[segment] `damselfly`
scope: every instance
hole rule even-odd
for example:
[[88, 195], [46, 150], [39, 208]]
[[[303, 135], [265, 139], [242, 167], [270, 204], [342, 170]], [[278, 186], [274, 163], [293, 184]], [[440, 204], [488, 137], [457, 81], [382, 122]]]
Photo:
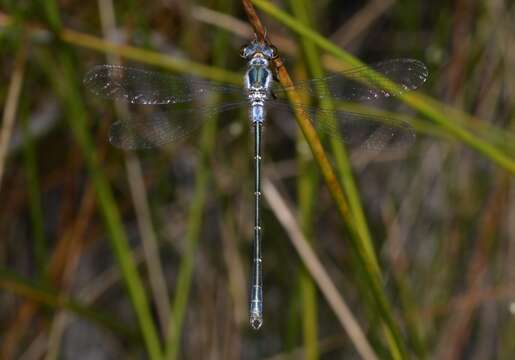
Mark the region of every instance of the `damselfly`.
[[[99, 96], [138, 105], [146, 105], [150, 110], [138, 115], [129, 114], [129, 118], [117, 121], [111, 126], [109, 140], [115, 146], [126, 149], [136, 149], [158, 147], [187, 136], [205, 121], [217, 118], [221, 113], [244, 106], [248, 107], [249, 119], [254, 129], [254, 157], [255, 175], [254, 198], [254, 231], [250, 296], [250, 323], [253, 328], [260, 329], [263, 319], [263, 294], [261, 244], [262, 232], [260, 212], [261, 194], [261, 135], [268, 109], [290, 110], [294, 107], [302, 107], [312, 118], [317, 129], [338, 140], [367, 149], [381, 150], [392, 145], [407, 145], [414, 140], [414, 133], [409, 124], [368, 114], [338, 110], [333, 105], [324, 107], [310, 107], [300, 104], [292, 104], [287, 101], [288, 90], [275, 85], [269, 64], [277, 55], [277, 48], [258, 41], [254, 41], [241, 49], [241, 56], [248, 61], [248, 67], [243, 79], [244, 90], [237, 86], [191, 79], [115, 65], [98, 65], [87, 73], [84, 80], [86, 87]], [[426, 81], [428, 74], [426, 66], [421, 61], [403, 58], [385, 61], [374, 65], [356, 68], [322, 78], [312, 79], [295, 84], [295, 89], [318, 99], [318, 104], [336, 101], [363, 101], [389, 97], [417, 88]], [[215, 106], [204, 105], [200, 102], [213, 94], [224, 94], [236, 100]], [[385, 78], [397, 84], [394, 90], [385, 90], [381, 84]]]

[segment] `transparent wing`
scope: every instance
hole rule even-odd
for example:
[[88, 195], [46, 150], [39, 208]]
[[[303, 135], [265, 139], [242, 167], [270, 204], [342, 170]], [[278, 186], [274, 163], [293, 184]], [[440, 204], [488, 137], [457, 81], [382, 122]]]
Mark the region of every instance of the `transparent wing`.
[[[370, 114], [347, 111], [323, 109], [299, 105], [295, 107], [306, 113], [319, 133], [346, 144], [353, 151], [385, 152], [406, 150], [412, 145], [416, 138], [414, 130], [407, 122], [396, 119]], [[278, 101], [273, 101], [270, 105], [270, 113], [279, 115], [281, 120], [286, 116], [294, 114], [291, 104]]]
[[85, 86], [96, 95], [106, 98], [126, 101], [133, 104], [164, 105], [190, 102], [194, 99], [202, 98], [213, 93], [228, 93], [241, 95], [241, 88], [234, 86], [199, 80], [184, 78], [151, 71], [116, 65], [105, 64], [96, 66], [86, 73], [84, 80]]
[[[424, 63], [418, 60], [405, 58], [388, 60], [367, 66], [359, 67], [348, 70], [322, 78], [317, 78], [299, 82], [294, 85], [295, 89], [306, 93], [313, 97], [328, 97], [348, 101], [364, 101], [393, 96], [403, 92], [416, 89], [424, 83], [428, 77], [428, 70]], [[385, 77], [399, 85], [400, 89], [398, 93], [389, 92], [384, 90], [382, 85], [385, 80], [381, 77]], [[288, 90], [275, 86], [272, 93], [279, 99], [285, 99]]]
[[109, 135], [109, 139], [110, 143], [119, 148], [128, 149], [142, 149], [159, 147], [172, 142], [180, 140], [187, 136], [200, 127], [202, 123], [217, 118], [219, 114], [230, 110], [240, 108], [245, 104], [240, 102], [217, 106], [181, 109], [173, 108], [163, 111], [146, 111], [141, 114], [130, 112], [127, 119], [120, 120], [112, 124]]

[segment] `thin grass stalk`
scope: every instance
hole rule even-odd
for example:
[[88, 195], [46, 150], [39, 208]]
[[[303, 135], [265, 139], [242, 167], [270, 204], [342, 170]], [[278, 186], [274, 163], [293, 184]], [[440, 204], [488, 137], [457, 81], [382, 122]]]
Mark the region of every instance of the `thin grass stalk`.
[[[314, 127], [307, 113], [300, 107], [294, 107], [297, 122], [309, 145], [331, 195], [337, 206], [340, 216], [345, 223], [350, 234], [351, 243], [357, 254], [356, 259], [362, 269], [362, 279], [365, 283], [365, 287], [368, 287], [387, 328], [386, 339], [390, 347], [392, 358], [405, 358], [405, 349], [398, 326], [394, 320], [394, 315], [383, 288], [381, 273], [373, 246], [355, 227], [355, 220], [350, 211], [349, 206]], [[302, 103], [302, 99], [295, 90], [293, 83], [281, 59], [277, 57], [274, 61], [277, 77], [282, 86], [289, 90], [287, 94], [290, 101], [295, 104]], [[250, 0], [243, 0], [244, 8], [251, 24], [255, 30], [258, 37], [261, 41], [265, 41], [265, 30]]]
[[15, 121], [21, 93], [25, 70], [27, 57], [27, 43], [23, 34], [23, 36], [18, 47], [14, 64], [13, 74], [9, 83], [5, 105], [2, 117], [2, 126], [0, 130], [0, 185], [1, 187], [7, 157], [8, 147]]
[[153, 301], [155, 305], [161, 332], [166, 338], [170, 316], [170, 312], [168, 294], [168, 289], [159, 252], [159, 245], [156, 233], [153, 224], [140, 161], [136, 154], [128, 153], [125, 157], [125, 162], [132, 200], [134, 205], [138, 225], [145, 256], [145, 264], [148, 270], [148, 280], [151, 286]]
[[[165, 355], [166, 359], [174, 360], [178, 358], [180, 353], [180, 340], [182, 335], [183, 325], [186, 314], [187, 306], [192, 280], [194, 265], [194, 261], [202, 228], [204, 210], [208, 193], [208, 189], [210, 182], [210, 156], [216, 143], [217, 122], [212, 119], [203, 126], [200, 143], [201, 150], [198, 169], [197, 171], [194, 194], [188, 216], [188, 221], [187, 232], [185, 236], [186, 246], [179, 269], [177, 283], [175, 291], [175, 296], [172, 302], [172, 316], [169, 324], [168, 335], [166, 340]], [[228, 44], [225, 32], [219, 32], [215, 39], [214, 58], [215, 65], [221, 65], [225, 60], [225, 50]], [[213, 97], [210, 102], [210, 106], [215, 105], [219, 101], [218, 97]]]
[[[433, 121], [455, 137], [463, 142], [491, 159], [500, 166], [511, 173], [515, 173], [515, 160], [511, 157], [486, 140], [476, 136], [448, 116], [442, 109], [449, 109], [448, 106], [442, 105], [435, 100], [423, 95], [411, 92], [402, 93], [396, 84], [378, 75], [371, 72], [371, 77], [374, 76], [379, 84], [387, 90], [392, 90], [393, 93], [401, 93], [398, 98]], [[259, 8], [298, 34], [311, 40], [321, 48], [334, 56], [346, 65], [355, 66], [363, 66], [364, 64], [354, 57], [315, 31], [297, 21], [292, 17], [268, 1], [262, 0], [250, 0]]]
[[[64, 246], [58, 246], [54, 252], [51, 264], [49, 266], [49, 275], [50, 279], [54, 279], [58, 272], [64, 274], [60, 280], [61, 292], [60, 296], [66, 296], [70, 291], [71, 283], [79, 265], [80, 257], [86, 246], [85, 241], [86, 239], [85, 234], [94, 214], [95, 206], [95, 194], [92, 185], [88, 184], [85, 189], [80, 202], [76, 219], [73, 225], [63, 234], [59, 244], [70, 243], [69, 249], [64, 250]], [[62, 336], [66, 328], [67, 320], [71, 316], [65, 311], [59, 311], [54, 316], [48, 332], [47, 350], [44, 360], [55, 360], [59, 359], [62, 340]], [[77, 297], [85, 306], [93, 303], [92, 301], [86, 302], [79, 293]], [[87, 291], [87, 288], [82, 290], [82, 292]], [[62, 258], [66, 255], [66, 261]]]
[[[168, 291], [161, 261], [159, 254], [159, 247], [157, 237], [152, 222], [151, 215], [140, 162], [138, 157], [135, 153], [129, 152], [125, 154], [125, 162], [127, 174], [132, 200], [136, 215], [137, 221], [145, 256], [145, 261], [148, 272], [148, 280], [151, 286], [153, 301], [155, 305], [161, 332], [166, 338], [167, 330], [167, 325], [169, 321], [169, 308]], [[116, 29], [114, 6], [112, 0], [100, 0], [98, 4], [102, 27], [104, 35], [108, 38]], [[116, 103], [115, 109], [118, 117], [122, 119], [128, 115], [128, 109], [126, 105], [121, 103]], [[107, 57], [110, 63], [119, 63], [121, 59], [117, 56], [112, 55]]]

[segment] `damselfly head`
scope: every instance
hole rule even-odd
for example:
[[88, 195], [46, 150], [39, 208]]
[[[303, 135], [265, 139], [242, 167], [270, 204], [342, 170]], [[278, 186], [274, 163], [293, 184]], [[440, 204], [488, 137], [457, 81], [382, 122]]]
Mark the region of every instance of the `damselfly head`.
[[276, 58], [278, 56], [278, 52], [276, 47], [257, 40], [253, 40], [252, 42], [248, 44], [241, 47], [240, 52], [240, 56], [245, 59], [250, 59], [256, 56], [261, 56], [268, 60]]

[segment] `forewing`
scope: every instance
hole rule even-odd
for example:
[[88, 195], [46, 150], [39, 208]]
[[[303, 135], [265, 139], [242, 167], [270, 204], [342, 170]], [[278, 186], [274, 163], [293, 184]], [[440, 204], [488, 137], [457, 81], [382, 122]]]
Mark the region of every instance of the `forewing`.
[[106, 98], [125, 101], [134, 104], [160, 105], [184, 103], [203, 98], [213, 93], [241, 94], [241, 89], [235, 86], [175, 76], [156, 72], [116, 65], [105, 64], [96, 66], [86, 73], [84, 80], [85, 86], [96, 95]]
[[210, 106], [198, 108], [177, 109], [173, 108], [163, 111], [148, 111], [141, 113], [130, 112], [127, 119], [115, 122], [111, 127], [109, 135], [109, 139], [110, 143], [119, 148], [128, 149], [142, 149], [159, 147], [172, 142], [180, 140], [189, 135], [200, 127], [202, 123], [218, 118], [220, 114], [241, 107], [243, 103], [233, 103], [220, 106]]
[[[317, 98], [327, 97], [348, 101], [363, 101], [395, 96], [407, 91], [414, 90], [421, 86], [427, 80], [428, 74], [428, 70], [424, 63], [419, 60], [404, 58], [388, 60], [367, 66], [359, 67], [348, 70], [325, 77], [307, 80], [296, 83], [294, 87], [297, 91], [306, 93], [310, 96]], [[399, 85], [399, 89], [397, 92], [387, 91], [383, 89], [385, 82], [383, 76]], [[285, 99], [287, 94], [288, 88], [284, 89], [276, 85], [273, 90], [273, 94], [280, 99]]]

